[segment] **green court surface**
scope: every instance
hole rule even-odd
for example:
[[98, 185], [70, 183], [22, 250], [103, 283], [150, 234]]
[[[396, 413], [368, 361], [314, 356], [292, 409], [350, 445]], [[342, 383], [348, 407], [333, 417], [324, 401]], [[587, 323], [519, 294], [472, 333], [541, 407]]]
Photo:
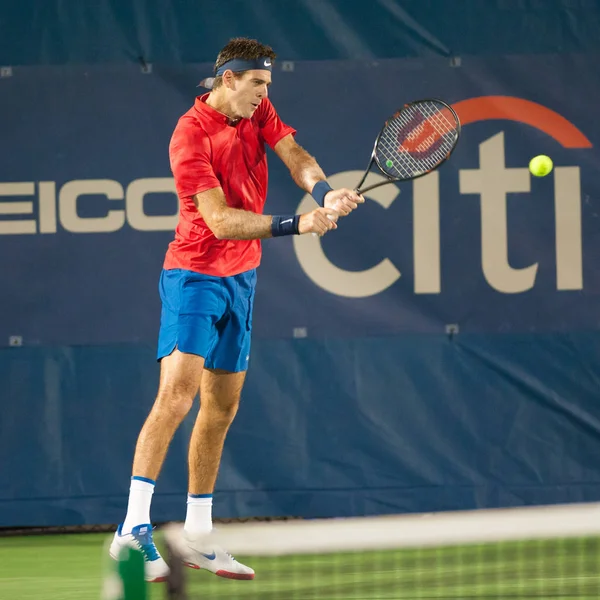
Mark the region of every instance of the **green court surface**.
[[[544, 598], [577, 600], [600, 597], [600, 541], [594, 538], [532, 542], [517, 542], [448, 548], [269, 558], [254, 558], [246, 560], [257, 572], [256, 580], [243, 582], [224, 580], [204, 571], [185, 570], [189, 588], [189, 598], [265, 598], [289, 600], [296, 598], [352, 599], [381, 598], [391, 599], [444, 598]], [[70, 534], [41, 536], [0, 538], [0, 600], [99, 600], [103, 573], [107, 563], [104, 548], [108, 536], [104, 534]], [[165, 584], [151, 584], [149, 598], [155, 600], [165, 597]]]

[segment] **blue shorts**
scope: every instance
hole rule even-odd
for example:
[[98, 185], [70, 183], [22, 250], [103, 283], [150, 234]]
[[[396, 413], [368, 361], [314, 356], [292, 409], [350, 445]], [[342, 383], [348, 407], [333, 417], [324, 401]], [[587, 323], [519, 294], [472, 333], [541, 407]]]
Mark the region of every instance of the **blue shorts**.
[[162, 270], [159, 286], [162, 307], [157, 356], [158, 360], [170, 354], [176, 347], [182, 352], [205, 357], [205, 367], [233, 372], [246, 371], [249, 359], [252, 322], [252, 315], [256, 278], [256, 269], [228, 277], [217, 277], [180, 269]]

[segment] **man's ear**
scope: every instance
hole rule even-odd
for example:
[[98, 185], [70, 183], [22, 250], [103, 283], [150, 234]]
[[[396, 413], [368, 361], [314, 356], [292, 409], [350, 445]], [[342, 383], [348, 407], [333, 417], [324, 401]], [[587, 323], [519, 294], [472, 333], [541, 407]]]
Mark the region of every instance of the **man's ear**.
[[235, 85], [235, 78], [234, 73], [230, 70], [226, 70], [223, 74], [223, 84], [230, 89], [234, 89]]

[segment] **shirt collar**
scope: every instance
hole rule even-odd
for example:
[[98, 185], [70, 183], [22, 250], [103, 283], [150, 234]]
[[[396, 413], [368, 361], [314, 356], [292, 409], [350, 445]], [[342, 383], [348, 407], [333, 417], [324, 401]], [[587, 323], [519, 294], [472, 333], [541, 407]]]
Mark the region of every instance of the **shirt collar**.
[[194, 106], [197, 112], [210, 118], [217, 122], [228, 125], [232, 125], [232, 122], [228, 116], [218, 111], [212, 107], [206, 104], [206, 100], [209, 96], [210, 92], [197, 97], [196, 97]]

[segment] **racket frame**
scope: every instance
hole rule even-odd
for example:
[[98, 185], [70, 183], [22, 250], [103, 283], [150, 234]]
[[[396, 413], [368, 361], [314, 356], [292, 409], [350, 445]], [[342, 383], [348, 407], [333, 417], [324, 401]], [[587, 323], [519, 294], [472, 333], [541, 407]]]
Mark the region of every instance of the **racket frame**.
[[[461, 133], [461, 125], [459, 117], [453, 108], [445, 102], [436, 98], [425, 98], [405, 104], [402, 108], [398, 109], [391, 117], [387, 119], [384, 125], [381, 129], [375, 141], [372, 152], [369, 164], [361, 180], [354, 190], [361, 195], [371, 190], [386, 184], [417, 179], [426, 175], [436, 170], [449, 159], [458, 144]], [[403, 111], [413, 105], [424, 103], [425, 102], [434, 102], [440, 104], [451, 112], [455, 119], [457, 125], [456, 134], [456, 139], [452, 147], [443, 160], [427, 171], [411, 177], [392, 177], [382, 168], [376, 155], [376, 149], [382, 135], [390, 120], [394, 119]], [[376, 183], [361, 189], [362, 184], [364, 183], [371, 169], [374, 162], [380, 171], [388, 180]]]

